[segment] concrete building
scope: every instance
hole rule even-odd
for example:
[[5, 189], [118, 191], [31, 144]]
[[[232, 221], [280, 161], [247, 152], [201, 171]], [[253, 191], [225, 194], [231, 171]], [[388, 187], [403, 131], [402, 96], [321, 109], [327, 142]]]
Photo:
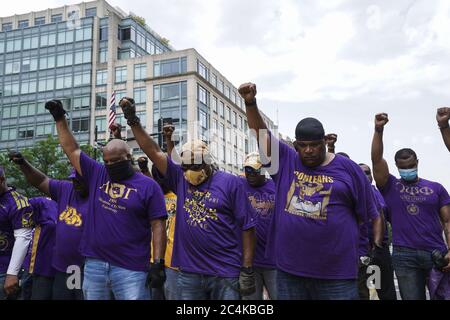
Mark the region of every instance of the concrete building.
[[[69, 113], [71, 127], [80, 143], [94, 145], [96, 126], [98, 142], [108, 138], [107, 117], [112, 92], [116, 92], [116, 103], [124, 96], [135, 97], [138, 113], [148, 132], [156, 134], [158, 118], [172, 118], [176, 129], [176, 137], [182, 143], [193, 137], [210, 141], [211, 149], [221, 168], [234, 173], [239, 172], [245, 154], [257, 149], [255, 141], [249, 137], [244, 105], [235, 87], [228, 80], [194, 49], [176, 50], [163, 38], [151, 29], [138, 17], [111, 6], [106, 1], [100, 0], [74, 5], [0, 18], [0, 135], [0, 150], [21, 148], [33, 145], [36, 141], [56, 133], [52, 117], [44, 108], [45, 101], [56, 98], [61, 99]], [[118, 107], [116, 120], [124, 126], [123, 136], [130, 138], [132, 134]], [[274, 122], [264, 115], [269, 128], [275, 130]], [[137, 156], [140, 151], [135, 142], [129, 142]]]

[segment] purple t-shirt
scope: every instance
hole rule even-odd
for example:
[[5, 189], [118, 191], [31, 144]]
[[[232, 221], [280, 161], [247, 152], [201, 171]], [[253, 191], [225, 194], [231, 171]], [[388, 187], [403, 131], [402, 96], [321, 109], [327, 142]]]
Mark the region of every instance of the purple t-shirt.
[[418, 182], [408, 184], [390, 174], [386, 185], [380, 190], [389, 209], [392, 228], [393, 245], [400, 246], [416, 249], [431, 251], [437, 249], [442, 251], [446, 251], [446, 245], [443, 238], [443, 228], [440, 221], [440, 210], [442, 207], [450, 204], [450, 197], [448, 193], [441, 184], [420, 178]]
[[29, 273], [40, 276], [53, 277], [56, 271], [52, 266], [53, 255], [55, 243], [55, 234], [57, 214], [57, 205], [55, 201], [45, 197], [29, 198], [29, 203], [32, 205], [34, 213], [33, 218], [35, 225], [32, 241], [30, 242], [31, 252], [29, 266]]
[[185, 179], [181, 167], [168, 158], [168, 166], [166, 178], [169, 187], [177, 196], [177, 212], [175, 228], [174, 246], [172, 260], [172, 267], [178, 267], [181, 271], [224, 277], [238, 277], [242, 264], [242, 231], [256, 226], [255, 212], [246, 197], [241, 179], [236, 176], [217, 170], [212, 177], [198, 186], [191, 186]]
[[7, 272], [15, 241], [14, 234], [14, 230], [24, 228], [31, 228], [34, 226], [33, 221], [33, 210], [27, 198], [16, 192], [14, 188], [9, 188], [7, 191], [0, 195], [0, 274]]
[[275, 206], [275, 218], [273, 222], [272, 234], [275, 238], [274, 243], [268, 250], [276, 253], [276, 263], [278, 268], [288, 273], [299, 276], [324, 279], [357, 279], [358, 261], [359, 224], [364, 223], [378, 214], [374, 201], [370, 183], [358, 165], [353, 161], [337, 154], [328, 165], [312, 168], [308, 168], [302, 164], [298, 154], [294, 149], [272, 137], [279, 146], [279, 168], [277, 173], [272, 176], [276, 185], [277, 200]]
[[265, 256], [267, 239], [273, 217], [273, 213], [275, 205], [275, 185], [272, 179], [267, 179], [264, 185], [255, 188], [250, 185], [245, 178], [242, 178], [246, 194], [250, 202], [256, 213], [256, 235], [257, 241], [255, 251], [253, 264], [255, 267], [270, 268], [275, 268], [275, 257], [272, 255], [267, 257]]
[[83, 266], [84, 258], [80, 253], [79, 248], [83, 230], [85, 216], [87, 215], [88, 205], [88, 198], [81, 198], [78, 193], [74, 190], [72, 182], [59, 180], [50, 179], [49, 187], [51, 198], [57, 202], [58, 208], [57, 207], [58, 216], [56, 228], [56, 241], [55, 250], [53, 258], [53, 267], [60, 272], [67, 272], [68, 266], [74, 265]]
[[80, 157], [81, 173], [89, 189], [89, 201], [88, 212], [84, 221], [83, 235], [80, 246], [81, 254], [86, 257], [96, 258], [107, 262], [115, 266], [136, 271], [148, 271], [150, 256], [151, 230], [150, 221], [156, 219], [167, 218], [164, 196], [158, 184], [153, 179], [138, 173], [119, 183], [112, 183], [105, 167], [82, 152]]

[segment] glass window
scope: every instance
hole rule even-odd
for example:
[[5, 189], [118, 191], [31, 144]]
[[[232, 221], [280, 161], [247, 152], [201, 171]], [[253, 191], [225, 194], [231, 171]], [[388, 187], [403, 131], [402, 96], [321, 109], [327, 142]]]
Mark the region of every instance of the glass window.
[[236, 128], [237, 124], [237, 114], [234, 110], [233, 112], [232, 121], [232, 123]]
[[2, 31], [11, 31], [12, 29], [12, 24], [11, 22], [9, 23], [3, 23], [2, 26]]
[[107, 61], [107, 49], [105, 48], [99, 50], [99, 62], [102, 63], [106, 63]]
[[34, 23], [35, 26], [45, 24], [45, 17], [36, 17]]
[[211, 108], [212, 110], [213, 111], [217, 113], [217, 108], [218, 98], [214, 96], [213, 96]]
[[98, 132], [105, 132], [107, 128], [106, 121], [106, 117], [104, 116], [99, 116], [101, 117], [96, 117], [95, 119]]
[[41, 37], [40, 46], [43, 47], [47, 46], [51, 46], [55, 45], [56, 41], [56, 33], [51, 33], [47, 34], [42, 34]]
[[106, 85], [107, 83], [107, 70], [97, 70], [96, 81], [96, 85]]
[[26, 127], [20, 127], [18, 130], [18, 138], [21, 139], [32, 138], [34, 135], [34, 127], [32, 126], [28, 126]]
[[219, 103], [219, 114], [223, 119], [224, 115], [224, 104], [221, 100]]
[[121, 29], [120, 36], [120, 40], [124, 41], [125, 40], [130, 40], [131, 38], [131, 27], [129, 27], [127, 28]]
[[107, 106], [107, 93], [105, 92], [98, 92], [100, 93], [96, 93], [96, 104], [95, 108], [98, 109], [105, 109]]
[[226, 115], [226, 120], [230, 122], [231, 122], [231, 111], [230, 107], [226, 107], [226, 113], [225, 117]]
[[81, 97], [75, 97], [73, 100], [73, 108], [74, 110], [85, 109], [90, 107], [90, 97], [88, 96], [83, 96]]
[[143, 64], [138, 64], [134, 65], [134, 80], [141, 80], [146, 78], [147, 66], [145, 63]]
[[231, 87], [227, 86], [225, 88], [225, 96], [228, 98], [230, 98], [230, 88]]
[[51, 23], [54, 23], [61, 22], [63, 17], [62, 18], [62, 14], [54, 14], [56, 15], [52, 15], [51, 18]]
[[51, 135], [53, 135], [53, 128], [55, 127], [53, 123], [45, 123], [41, 124], [38, 124], [36, 128], [36, 136], [39, 137]]
[[90, 63], [91, 61], [91, 51], [89, 50], [85, 50], [83, 51], [79, 51], [75, 52], [74, 63], [75, 64]]
[[73, 63], [73, 53], [65, 53], [61, 54], [58, 54], [57, 59], [57, 67], [68, 66], [72, 65]]
[[72, 131], [75, 132], [85, 132], [89, 131], [89, 118], [74, 118], [72, 121]]
[[24, 94], [35, 93], [37, 89], [37, 82], [34, 78], [34, 80], [23, 80], [21, 86], [21, 94]]
[[29, 25], [29, 21], [27, 20], [19, 20], [18, 24], [18, 28], [20, 29], [27, 28]]
[[60, 89], [71, 88], [72, 86], [72, 76], [71, 74], [69, 75], [61, 75], [56, 77], [56, 86], [55, 84], [56, 89]]
[[116, 67], [115, 70], [115, 82], [118, 83], [122, 82], [126, 82], [127, 78], [127, 67], [125, 66], [121, 67]]
[[79, 73], [75, 73], [74, 76], [73, 85], [74, 87], [79, 86], [90, 85], [90, 72], [88, 71], [84, 71], [86, 72]]
[[187, 70], [187, 62], [186, 64], [187, 59], [186, 57], [182, 57], [180, 58], [172, 59], [157, 61], [154, 62], [154, 75], [155, 77], [160, 76], [165, 76], [174, 74], [185, 73]]
[[91, 8], [87, 8], [85, 11], [85, 16], [88, 17], [96, 16], [97, 14], [97, 8], [95, 7]]
[[100, 29], [99, 38], [100, 41], [105, 40], [109, 39], [108, 38], [108, 28], [106, 25], [105, 27], [101, 27]]
[[223, 81], [219, 79], [218, 82], [218, 88], [217, 88], [222, 94], [224, 91], [224, 83]]
[[135, 88], [134, 90], [134, 94], [133, 96], [136, 104], [146, 103], [146, 88], [144, 87], [140, 88]]
[[198, 60], [197, 59], [198, 65], [198, 72], [201, 76], [207, 80], [209, 80], [209, 71], [203, 63]]
[[217, 87], [217, 76], [213, 73], [212, 72], [211, 81], [212, 85], [215, 87]]
[[208, 105], [208, 101], [207, 96], [208, 98], [208, 92], [207, 90], [200, 86], [198, 86], [198, 100], [205, 105]]

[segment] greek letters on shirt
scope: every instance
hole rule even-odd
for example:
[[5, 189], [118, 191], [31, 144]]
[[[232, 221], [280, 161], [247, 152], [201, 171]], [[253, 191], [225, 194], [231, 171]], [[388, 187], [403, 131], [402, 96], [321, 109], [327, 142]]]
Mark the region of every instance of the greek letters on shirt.
[[294, 171], [294, 177], [287, 195], [287, 200], [285, 210], [291, 214], [313, 219], [326, 220], [327, 218], [327, 208], [332, 191], [333, 178], [325, 175], [308, 175], [302, 172]]
[[122, 184], [118, 183], [113, 183], [109, 181], [99, 187], [104, 193], [107, 197], [106, 199], [101, 196], [100, 195], [98, 200], [101, 202], [103, 208], [117, 214], [120, 210], [126, 213], [126, 208], [122, 205], [118, 204], [118, 199], [129, 200], [130, 195], [134, 192], [138, 193], [138, 190], [134, 188], [129, 188]]
[[434, 190], [427, 186], [420, 187], [415, 185], [411, 186], [405, 185], [400, 181], [397, 181], [396, 188], [400, 192], [400, 197], [403, 201], [407, 202], [406, 207], [408, 213], [412, 215], [416, 215], [420, 213], [419, 207], [416, 203], [420, 204], [426, 201], [428, 197], [434, 194]]

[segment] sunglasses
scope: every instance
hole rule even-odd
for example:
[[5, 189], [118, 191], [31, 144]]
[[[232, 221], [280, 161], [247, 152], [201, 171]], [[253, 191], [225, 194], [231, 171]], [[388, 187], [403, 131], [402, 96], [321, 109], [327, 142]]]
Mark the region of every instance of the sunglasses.
[[366, 170], [363, 172], [367, 175], [371, 175], [371, 171], [367, 170]]
[[257, 170], [251, 167], [245, 167], [244, 170], [246, 174], [259, 174], [261, 173], [261, 169], [257, 169]]
[[199, 171], [205, 167], [205, 163], [200, 163], [202, 164], [181, 164], [181, 169], [184, 171], [192, 170], [193, 171]]

